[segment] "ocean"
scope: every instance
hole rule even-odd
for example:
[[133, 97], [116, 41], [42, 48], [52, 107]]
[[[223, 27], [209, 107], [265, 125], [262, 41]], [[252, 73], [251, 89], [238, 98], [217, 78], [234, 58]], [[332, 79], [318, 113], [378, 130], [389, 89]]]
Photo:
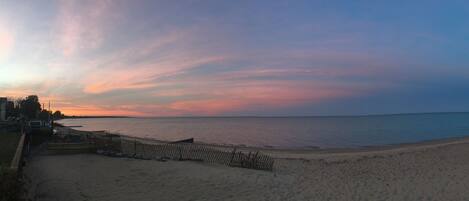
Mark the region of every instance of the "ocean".
[[469, 113], [428, 113], [426, 114], [409, 114], [331, 117], [178, 117], [144, 118], [98, 118], [64, 119], [58, 122], [68, 126], [82, 126], [74, 129], [90, 131], [103, 130], [124, 135], [165, 140], [178, 140], [188, 138], [194, 138], [197, 142], [248, 146], [282, 148], [310, 148], [314, 147], [325, 148], [353, 148], [365, 146], [375, 146], [417, 142], [455, 137], [469, 136]]

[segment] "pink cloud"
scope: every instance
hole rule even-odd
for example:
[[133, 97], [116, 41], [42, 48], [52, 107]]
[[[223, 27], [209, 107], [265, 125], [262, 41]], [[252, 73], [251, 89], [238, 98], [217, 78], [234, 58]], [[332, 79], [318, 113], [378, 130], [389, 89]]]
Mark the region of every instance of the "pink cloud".
[[11, 31], [11, 30], [8, 29], [7, 26], [2, 23], [2, 21], [0, 21], [0, 62], [8, 58], [9, 55], [14, 46], [14, 42], [15, 42], [14, 36]]
[[226, 85], [218, 86], [214, 84], [210, 87], [195, 86], [186, 88], [185, 90], [169, 90], [154, 94], [160, 97], [167, 95], [171, 96], [186, 95], [198, 97], [194, 99], [187, 98], [180, 100], [173, 101], [165, 106], [166, 107], [183, 114], [198, 114], [211, 115], [254, 109], [260, 106], [275, 109], [287, 107], [308, 103], [316, 103], [332, 99], [357, 95], [363, 93], [370, 89], [356, 86], [352, 87], [328, 85], [323, 83], [307, 82], [266, 81], [251, 81], [244, 83], [240, 83], [227, 86]]
[[61, 110], [63, 105], [73, 105], [73, 104], [70, 99], [56, 94], [51, 94], [39, 91], [34, 90], [30, 90], [22, 88], [15, 88], [17, 89], [13, 89], [3, 90], [1, 96], [9, 97], [10, 98], [14, 100], [19, 98], [23, 98], [28, 96], [31, 95], [38, 95], [40, 103], [44, 105], [46, 110], [47, 108], [48, 110], [49, 103], [50, 101], [51, 105], [51, 110], [55, 111], [56, 110]]
[[193, 114], [214, 115], [219, 114], [223, 112], [233, 111], [244, 108], [247, 104], [241, 100], [236, 100], [224, 99], [226, 100], [218, 99], [212, 99], [210, 100], [188, 100], [178, 101], [171, 104], [168, 107], [174, 110], [179, 111], [183, 114]]
[[81, 50], [96, 49], [102, 44], [105, 35], [104, 30], [108, 23], [112, 21], [112, 6], [111, 1], [104, 0], [94, 1], [86, 1], [62, 0], [59, 3], [58, 27], [60, 35], [59, 40], [60, 46], [64, 55], [66, 56], [70, 56]]
[[84, 82], [85, 86], [83, 91], [86, 93], [96, 94], [114, 90], [119, 89], [139, 89], [151, 87], [156, 86], [156, 84], [148, 81], [151, 77], [148, 75], [152, 73], [151, 69], [142, 68], [144, 69], [133, 69], [125, 70], [116, 69], [112, 71], [108, 71], [104, 70], [103, 71], [97, 70], [93, 73], [89, 74], [84, 78]]
[[118, 115], [137, 116], [145, 116], [145, 113], [139, 112], [134, 110], [130, 110], [125, 108], [119, 107], [101, 107], [94, 105], [81, 105], [73, 104], [75, 105], [64, 106], [60, 106], [60, 110], [65, 114], [70, 115], [91, 115], [89, 116], [96, 115]]
[[[223, 61], [225, 58], [216, 56], [212, 57], [199, 58], [182, 56], [179, 58], [171, 58], [157, 62], [140, 65], [136, 65], [132, 67], [123, 66], [112, 66], [112, 69], [105, 68], [97, 69], [90, 71], [83, 80], [84, 88], [83, 92], [94, 94], [106, 92], [114, 90], [125, 89], [142, 89], [154, 87], [160, 85], [155, 79], [167, 76], [169, 76], [184, 72], [186, 70], [205, 64]], [[120, 65], [124, 64], [116, 64]]]
[[256, 67], [247, 69], [225, 72], [221, 73], [216, 78], [220, 80], [247, 79], [257, 77], [271, 77], [273, 80], [277, 77], [300, 76], [311, 76], [311, 78], [317, 77], [321, 77], [323, 79], [327, 79], [345, 77], [356, 77], [371, 76], [378, 73], [382, 71], [383, 69], [376, 68], [368, 66], [349, 68], [328, 67], [324, 66], [315, 67], [311, 66], [312, 67], [292, 67], [288, 68], [284, 67], [276, 67], [272, 68], [266, 67]]
[[353, 87], [329, 85], [322, 83], [307, 82], [265, 81], [249, 81], [251, 82], [240, 83], [229, 85], [219, 85], [212, 83], [205, 83], [211, 87], [197, 85], [189, 86], [183, 89], [162, 91], [154, 94], [156, 98], [180, 96], [188, 95], [183, 98], [177, 98], [168, 102], [163, 102], [155, 101], [155, 103], [128, 104], [124, 103], [112, 102], [101, 105], [94, 103], [88, 103], [82, 101], [76, 102], [67, 102], [63, 100], [57, 104], [57, 108], [59, 108], [67, 114], [82, 115], [119, 115], [142, 116], [169, 116], [192, 115], [217, 115], [234, 112], [254, 110], [260, 107], [265, 108], [276, 109], [285, 108], [308, 103], [317, 103], [333, 99], [358, 95], [365, 93], [370, 90], [365, 87]]

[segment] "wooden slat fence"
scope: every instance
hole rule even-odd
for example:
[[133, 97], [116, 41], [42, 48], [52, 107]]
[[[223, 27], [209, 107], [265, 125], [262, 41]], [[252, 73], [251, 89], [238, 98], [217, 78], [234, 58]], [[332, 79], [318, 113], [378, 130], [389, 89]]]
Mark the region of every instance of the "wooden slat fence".
[[204, 162], [220, 164], [236, 167], [273, 171], [274, 160], [272, 157], [256, 152], [245, 152], [237, 151], [236, 148], [231, 150], [227, 148], [215, 148], [202, 145], [192, 144], [169, 144], [165, 143], [147, 144], [137, 140], [121, 139], [120, 145], [122, 154], [131, 157], [145, 159], [160, 159], [183, 160], [203, 161]]

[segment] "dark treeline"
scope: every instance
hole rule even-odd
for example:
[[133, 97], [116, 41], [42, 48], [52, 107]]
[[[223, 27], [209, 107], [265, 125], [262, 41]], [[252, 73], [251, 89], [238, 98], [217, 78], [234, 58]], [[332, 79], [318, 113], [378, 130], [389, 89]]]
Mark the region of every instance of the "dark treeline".
[[42, 108], [41, 104], [37, 95], [31, 95], [24, 98], [13, 99], [9, 98], [6, 105], [6, 118], [24, 118], [30, 120], [35, 119], [46, 120], [50, 120], [54, 119], [55, 120], [64, 118], [65, 116], [58, 110], [54, 112], [50, 111], [45, 108]]
[[77, 116], [73, 115], [71, 116], [64, 116], [63, 118], [77, 119], [84, 118], [132, 118], [129, 116], [102, 116], [104, 115], [98, 116]]

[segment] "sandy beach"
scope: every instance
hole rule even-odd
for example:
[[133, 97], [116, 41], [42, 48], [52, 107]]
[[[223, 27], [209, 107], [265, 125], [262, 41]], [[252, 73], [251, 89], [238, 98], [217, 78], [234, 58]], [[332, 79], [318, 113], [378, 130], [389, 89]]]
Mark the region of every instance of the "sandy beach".
[[276, 158], [275, 167], [272, 172], [185, 161], [170, 161], [164, 162], [124, 158], [115, 158], [92, 154], [60, 155], [40, 154], [32, 158], [24, 169], [31, 191], [29, 195], [33, 200], [180, 200], [468, 200], [469, 173], [469, 138], [456, 139], [378, 148], [351, 150], [276, 150], [264, 150], [264, 152]]

